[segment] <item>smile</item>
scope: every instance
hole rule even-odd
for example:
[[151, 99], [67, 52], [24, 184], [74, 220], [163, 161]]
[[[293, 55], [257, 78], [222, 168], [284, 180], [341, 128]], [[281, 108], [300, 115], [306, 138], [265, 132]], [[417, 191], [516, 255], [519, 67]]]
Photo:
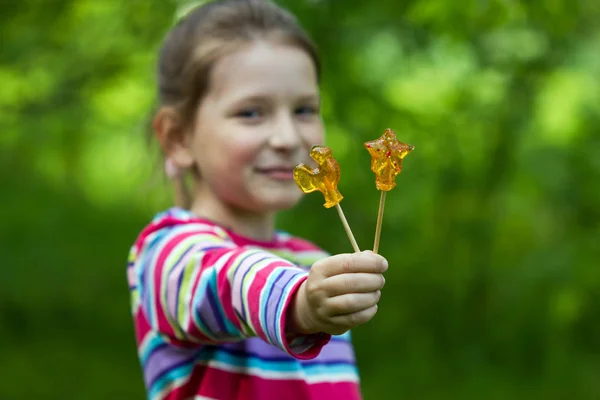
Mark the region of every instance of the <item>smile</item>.
[[286, 181], [293, 180], [293, 168], [287, 167], [273, 167], [269, 168], [255, 168], [256, 172], [269, 178], [270, 179], [281, 181]]

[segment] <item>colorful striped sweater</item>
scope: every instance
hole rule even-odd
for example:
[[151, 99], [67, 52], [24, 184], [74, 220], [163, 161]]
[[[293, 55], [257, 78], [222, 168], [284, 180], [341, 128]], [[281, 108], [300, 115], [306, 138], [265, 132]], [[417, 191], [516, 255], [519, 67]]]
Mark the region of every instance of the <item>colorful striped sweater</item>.
[[279, 231], [272, 242], [261, 242], [243, 237], [210, 221], [198, 218], [183, 209], [173, 208], [158, 214], [142, 232], [131, 249], [127, 271], [137, 343], [148, 399], [290, 400], [319, 399], [361, 399], [357, 371], [349, 333], [339, 336], [320, 334], [301, 336], [286, 333], [285, 324], [287, 308], [298, 287], [306, 279], [309, 266], [328, 255], [314, 245]]

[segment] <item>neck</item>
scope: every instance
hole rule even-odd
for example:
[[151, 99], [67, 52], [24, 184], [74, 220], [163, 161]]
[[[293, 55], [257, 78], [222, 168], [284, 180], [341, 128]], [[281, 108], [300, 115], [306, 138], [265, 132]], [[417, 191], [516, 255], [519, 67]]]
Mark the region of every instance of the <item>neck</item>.
[[264, 241], [269, 241], [273, 239], [275, 230], [275, 213], [266, 213], [262, 214], [249, 211], [223, 203], [222, 201], [214, 197], [209, 190], [203, 189], [202, 185], [198, 185], [191, 206], [191, 211], [199, 217], [204, 217], [222, 225], [238, 234], [252, 239]]

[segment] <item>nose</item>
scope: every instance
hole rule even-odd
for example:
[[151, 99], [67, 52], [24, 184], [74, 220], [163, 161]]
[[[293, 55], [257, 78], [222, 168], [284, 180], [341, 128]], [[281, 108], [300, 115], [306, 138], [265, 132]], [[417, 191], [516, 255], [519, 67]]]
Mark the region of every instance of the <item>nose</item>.
[[301, 145], [301, 136], [297, 125], [293, 117], [287, 113], [282, 112], [278, 117], [275, 124], [274, 124], [272, 133], [269, 138], [269, 145], [274, 149], [278, 151], [285, 152], [293, 151], [294, 150]]

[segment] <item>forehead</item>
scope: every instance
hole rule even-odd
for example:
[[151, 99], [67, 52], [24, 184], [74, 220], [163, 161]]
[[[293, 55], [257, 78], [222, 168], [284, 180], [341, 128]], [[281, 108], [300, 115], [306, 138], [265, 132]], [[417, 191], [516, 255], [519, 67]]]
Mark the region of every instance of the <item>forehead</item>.
[[258, 93], [286, 93], [298, 95], [316, 95], [318, 91], [316, 68], [310, 56], [303, 50], [296, 46], [259, 41], [220, 58], [213, 67], [210, 78], [210, 85], [212, 94], [218, 97], [236, 97]]

